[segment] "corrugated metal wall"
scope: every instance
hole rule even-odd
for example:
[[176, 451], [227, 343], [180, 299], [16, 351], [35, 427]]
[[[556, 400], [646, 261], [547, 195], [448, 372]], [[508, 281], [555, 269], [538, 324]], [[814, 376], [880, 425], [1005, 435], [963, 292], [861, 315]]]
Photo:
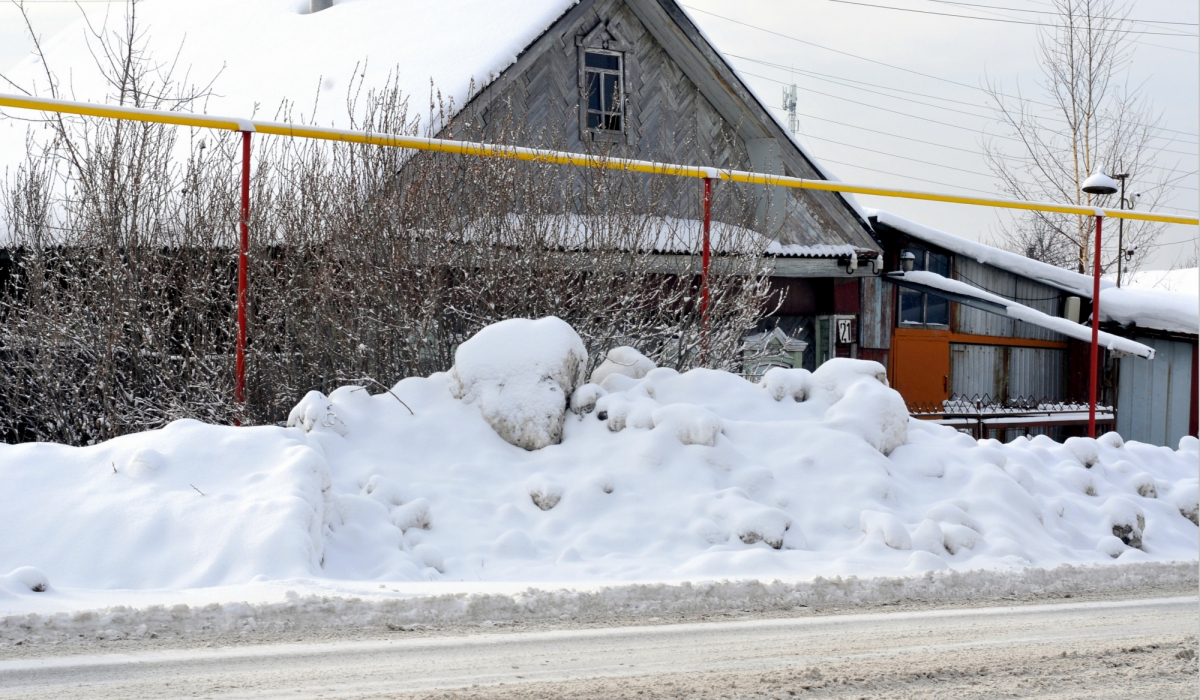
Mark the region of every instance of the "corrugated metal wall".
[[1004, 358], [1001, 347], [951, 343], [951, 369], [950, 394], [968, 398], [988, 396], [994, 398], [998, 398], [1003, 385]]
[[[953, 274], [956, 279], [971, 285], [1013, 300], [1053, 316], [1061, 315], [1061, 299], [1064, 293], [1056, 289], [990, 266], [985, 265], [965, 256], [955, 255]], [[1064, 342], [1066, 337], [1040, 327], [971, 307], [955, 304], [953, 331], [966, 334], [998, 336]]]
[[1149, 361], [1130, 356], [1120, 359], [1117, 406], [1117, 430], [1125, 439], [1165, 446], [1176, 447], [1180, 438], [1187, 434], [1191, 407], [1192, 365], [1193, 342], [1137, 337], [1137, 341], [1155, 348], [1157, 356]]
[[1067, 355], [1066, 350], [1050, 348], [1011, 347], [1008, 366], [1009, 398], [1030, 398], [1049, 401], [1060, 401], [1066, 399], [1066, 369]]
[[861, 278], [860, 343], [864, 348], [883, 349], [890, 349], [895, 305], [895, 285], [884, 281], [877, 277]]
[[969, 398], [988, 396], [1000, 402], [1018, 399], [1060, 401], [1066, 398], [1066, 351], [1061, 349], [1000, 346], [951, 343], [951, 372], [950, 393]]

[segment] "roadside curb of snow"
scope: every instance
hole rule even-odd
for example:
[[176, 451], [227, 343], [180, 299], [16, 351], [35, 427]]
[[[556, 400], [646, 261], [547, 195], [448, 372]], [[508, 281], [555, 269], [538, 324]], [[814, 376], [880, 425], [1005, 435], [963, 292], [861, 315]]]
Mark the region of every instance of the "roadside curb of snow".
[[1116, 565], [1063, 565], [1050, 569], [940, 571], [905, 577], [819, 578], [801, 582], [745, 580], [615, 585], [594, 590], [543, 590], [531, 588], [516, 594], [456, 594], [372, 600], [290, 595], [286, 602], [259, 604], [240, 603], [212, 604], [201, 607], [159, 605], [138, 609], [123, 606], [71, 613], [13, 615], [0, 618], [0, 648], [16, 644], [157, 637], [170, 638], [310, 630], [361, 629], [421, 629], [413, 626], [491, 626], [515, 622], [641, 618], [745, 612], [784, 611], [804, 607], [990, 599], [1018, 596], [1059, 596], [1198, 585], [1197, 561], [1184, 562], [1151, 562]]

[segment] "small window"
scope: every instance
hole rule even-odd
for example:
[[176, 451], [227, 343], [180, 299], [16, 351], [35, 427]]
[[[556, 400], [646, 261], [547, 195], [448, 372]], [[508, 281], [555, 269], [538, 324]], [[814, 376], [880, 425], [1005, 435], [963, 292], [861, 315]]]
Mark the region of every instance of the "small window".
[[587, 50], [584, 57], [584, 104], [586, 108], [586, 129], [607, 132], [621, 132], [623, 128], [623, 105], [624, 101], [622, 69], [622, 56], [618, 53]]
[[[950, 301], [942, 297], [927, 294], [908, 289], [900, 289], [899, 308], [900, 323], [907, 325], [949, 326]], [[915, 256], [914, 270], [930, 271], [945, 277], [950, 277], [950, 260], [948, 255], [906, 247], [903, 252], [911, 253]]]

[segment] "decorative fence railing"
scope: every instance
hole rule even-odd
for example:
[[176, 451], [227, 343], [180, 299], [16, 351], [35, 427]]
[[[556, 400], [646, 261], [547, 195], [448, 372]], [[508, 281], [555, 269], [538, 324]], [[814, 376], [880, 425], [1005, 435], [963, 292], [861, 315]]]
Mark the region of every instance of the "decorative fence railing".
[[[970, 396], [953, 395], [946, 401], [923, 403], [908, 403], [911, 416], [954, 427], [979, 439], [992, 437], [993, 431], [1002, 431], [1002, 436], [1014, 437], [1009, 431], [1019, 434], [1046, 433], [1055, 428], [1068, 429], [1088, 425], [1088, 402], [1073, 400], [1055, 400], [1031, 397], [995, 399], [986, 394]], [[1112, 406], [1096, 406], [1096, 424], [1111, 426], [1115, 424], [1115, 414]]]

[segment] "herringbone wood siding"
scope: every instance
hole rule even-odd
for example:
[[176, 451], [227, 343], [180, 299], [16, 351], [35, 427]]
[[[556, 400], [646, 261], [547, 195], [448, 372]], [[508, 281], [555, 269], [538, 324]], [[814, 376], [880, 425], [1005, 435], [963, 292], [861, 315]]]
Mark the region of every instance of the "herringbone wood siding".
[[[569, 12], [539, 40], [523, 58], [473, 99], [465, 112], [481, 117], [472, 120], [471, 136], [487, 138], [497, 124], [521, 124], [525, 133], [537, 134], [534, 145], [575, 151], [598, 150], [586, 144], [580, 131], [578, 110], [581, 102], [576, 37], [583, 36], [601, 24], [613, 25], [631, 48], [624, 55], [628, 145], [619, 144], [613, 154], [635, 158], [723, 168], [752, 169], [749, 155], [734, 126], [725, 120], [622, 0], [597, 0], [581, 11]], [[833, 220], [824, 207], [812, 200], [813, 194], [795, 190], [775, 190], [770, 196], [787, 198], [786, 215], [779, 236], [782, 243], [809, 244], [861, 244], [866, 235], [857, 231], [842, 236], [843, 223]], [[675, 186], [677, 205], [699, 207], [696, 183], [682, 180]], [[817, 173], [788, 171], [784, 174], [812, 177]], [[461, 138], [469, 133], [460, 130], [449, 135]]]

